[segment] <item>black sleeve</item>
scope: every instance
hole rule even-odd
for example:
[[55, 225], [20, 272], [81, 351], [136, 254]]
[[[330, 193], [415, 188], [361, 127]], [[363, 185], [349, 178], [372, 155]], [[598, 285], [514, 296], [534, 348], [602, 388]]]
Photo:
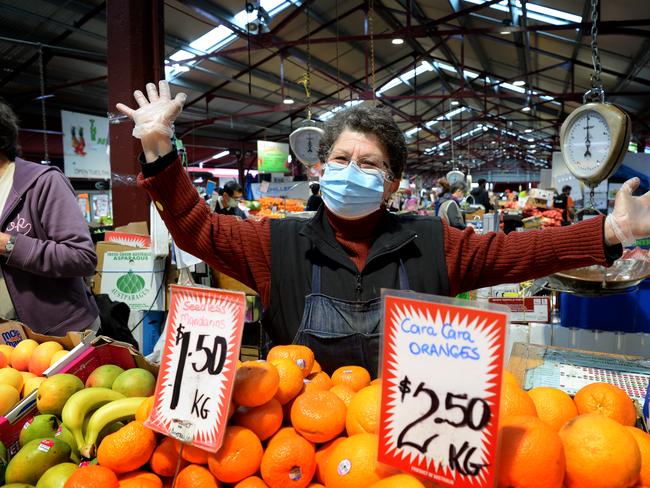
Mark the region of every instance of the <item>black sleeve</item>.
[[166, 168], [172, 164], [178, 158], [178, 154], [176, 148], [174, 147], [171, 152], [163, 156], [159, 157], [156, 161], [149, 163], [145, 161], [143, 152], [140, 156], [139, 160], [141, 164], [141, 168], [143, 176], [147, 178], [155, 176], [161, 172]]
[[447, 211], [447, 216], [449, 220], [449, 225], [458, 229], [462, 230], [466, 228], [466, 225], [460, 210], [459, 206], [454, 202], [448, 206]]

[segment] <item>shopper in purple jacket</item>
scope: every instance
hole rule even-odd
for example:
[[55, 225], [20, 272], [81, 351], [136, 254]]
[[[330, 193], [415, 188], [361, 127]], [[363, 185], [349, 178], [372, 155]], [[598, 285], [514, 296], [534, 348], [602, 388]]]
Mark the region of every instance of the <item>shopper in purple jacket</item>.
[[65, 335], [68, 331], [97, 330], [99, 326], [98, 308], [83, 278], [94, 274], [97, 258], [87, 225], [80, 212], [72, 187], [67, 179], [57, 168], [37, 164], [18, 158], [18, 118], [7, 104], [0, 101], [0, 317], [19, 320], [37, 332], [50, 335]]

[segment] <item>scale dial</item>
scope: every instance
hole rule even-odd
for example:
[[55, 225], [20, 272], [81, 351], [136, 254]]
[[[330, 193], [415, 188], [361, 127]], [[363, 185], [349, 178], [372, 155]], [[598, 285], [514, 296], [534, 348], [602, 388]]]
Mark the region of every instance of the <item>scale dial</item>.
[[313, 126], [307, 126], [305, 127], [300, 127], [291, 133], [289, 139], [291, 147], [296, 156], [301, 162], [307, 166], [312, 166], [319, 163], [318, 151], [320, 140], [324, 133], [323, 129]]
[[582, 106], [571, 113], [564, 123], [561, 130], [561, 147], [564, 160], [569, 170], [576, 178], [593, 187], [613, 174], [623, 158], [628, 146], [630, 134], [630, 120], [627, 114], [614, 105], [603, 103], [591, 103]]

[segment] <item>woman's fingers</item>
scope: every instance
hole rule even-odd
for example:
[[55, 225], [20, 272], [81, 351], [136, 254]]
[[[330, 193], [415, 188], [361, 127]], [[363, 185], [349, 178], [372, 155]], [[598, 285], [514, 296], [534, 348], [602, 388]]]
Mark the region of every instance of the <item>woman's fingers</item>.
[[148, 105], [149, 103], [144, 95], [140, 90], [136, 90], [135, 92], [134, 90], [134, 97], [139, 106], [142, 107]]
[[136, 111], [122, 103], [117, 103], [116, 106], [117, 110], [123, 114], [131, 119], [133, 119], [135, 112]]
[[148, 83], [146, 86], [147, 95], [150, 103], [153, 103], [159, 99], [158, 92], [155, 84], [153, 83]]

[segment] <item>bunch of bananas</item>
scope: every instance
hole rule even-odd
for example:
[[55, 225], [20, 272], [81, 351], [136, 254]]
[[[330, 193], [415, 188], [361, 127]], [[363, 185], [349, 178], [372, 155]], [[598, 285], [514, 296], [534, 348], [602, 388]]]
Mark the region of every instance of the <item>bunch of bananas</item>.
[[87, 458], [93, 457], [97, 446], [97, 440], [103, 429], [115, 423], [133, 418], [138, 408], [146, 398], [142, 397], [126, 397], [120, 393], [106, 387], [88, 387], [73, 394], [67, 401], [62, 411], [62, 422], [72, 433], [77, 444], [80, 454]]

